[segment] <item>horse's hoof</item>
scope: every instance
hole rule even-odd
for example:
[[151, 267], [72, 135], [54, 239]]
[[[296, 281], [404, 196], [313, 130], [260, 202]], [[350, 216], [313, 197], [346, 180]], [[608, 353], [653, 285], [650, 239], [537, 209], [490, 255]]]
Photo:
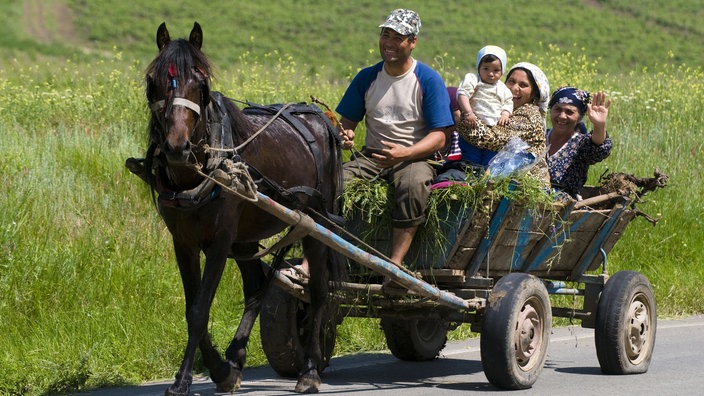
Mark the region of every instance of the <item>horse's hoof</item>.
[[192, 376], [189, 372], [187, 375], [180, 372], [176, 374], [176, 379], [174, 383], [165, 391], [164, 396], [189, 396], [190, 386], [192, 382]]
[[230, 369], [228, 374], [226, 378], [216, 383], [216, 392], [221, 393], [232, 393], [236, 391], [240, 388], [241, 384], [242, 375], [242, 371], [230, 363]]
[[182, 387], [173, 385], [167, 389], [164, 394], [166, 396], [189, 396], [189, 389], [183, 390]]
[[295, 388], [295, 392], [305, 394], [318, 393], [321, 382], [320, 378], [316, 370], [312, 370], [307, 373], [300, 376], [297, 383]]

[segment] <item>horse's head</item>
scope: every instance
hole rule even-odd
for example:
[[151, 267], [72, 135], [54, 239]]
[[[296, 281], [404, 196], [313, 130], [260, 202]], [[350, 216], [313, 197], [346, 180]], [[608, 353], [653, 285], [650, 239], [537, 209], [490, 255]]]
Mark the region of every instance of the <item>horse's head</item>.
[[182, 39], [171, 40], [164, 22], [158, 27], [156, 38], [159, 53], [146, 70], [146, 94], [152, 113], [150, 125], [151, 140], [158, 145], [170, 165], [183, 165], [189, 162], [202, 160], [193, 149], [203, 143], [206, 129], [203, 120], [210, 97], [210, 67], [207, 59], [200, 49], [202, 44], [202, 31], [200, 25], [196, 22], [193, 27], [188, 40]]

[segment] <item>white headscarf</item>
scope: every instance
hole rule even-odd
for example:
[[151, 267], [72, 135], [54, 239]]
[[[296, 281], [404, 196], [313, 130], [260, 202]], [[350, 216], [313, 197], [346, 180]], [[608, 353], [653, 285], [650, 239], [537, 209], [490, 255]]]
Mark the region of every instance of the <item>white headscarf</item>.
[[519, 62], [511, 67], [508, 74], [510, 74], [514, 69], [519, 68], [527, 70], [531, 75], [538, 87], [540, 95], [539, 96], [540, 98], [537, 104], [540, 110], [543, 115], [547, 114], [550, 92], [549, 86], [547, 78], [541, 69], [532, 63], [526, 62]]

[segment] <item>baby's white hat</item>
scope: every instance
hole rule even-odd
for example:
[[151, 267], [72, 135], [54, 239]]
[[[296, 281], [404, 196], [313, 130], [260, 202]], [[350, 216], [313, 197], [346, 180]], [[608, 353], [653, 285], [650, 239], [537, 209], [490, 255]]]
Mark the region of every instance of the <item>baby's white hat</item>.
[[479, 65], [483, 57], [487, 55], [494, 55], [500, 59], [501, 63], [502, 70], [502, 74], [505, 73], [506, 63], [506, 52], [500, 47], [492, 45], [488, 45], [479, 50], [476, 61], [476, 67], [478, 71]]

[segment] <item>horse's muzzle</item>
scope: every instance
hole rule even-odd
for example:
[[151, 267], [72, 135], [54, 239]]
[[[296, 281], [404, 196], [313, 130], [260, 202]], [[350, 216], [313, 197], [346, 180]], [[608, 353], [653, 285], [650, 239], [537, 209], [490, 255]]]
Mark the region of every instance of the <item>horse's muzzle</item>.
[[188, 141], [178, 147], [173, 147], [167, 140], [162, 146], [162, 151], [164, 154], [168, 163], [171, 165], [183, 165], [189, 162], [192, 153], [191, 148], [191, 143]]

